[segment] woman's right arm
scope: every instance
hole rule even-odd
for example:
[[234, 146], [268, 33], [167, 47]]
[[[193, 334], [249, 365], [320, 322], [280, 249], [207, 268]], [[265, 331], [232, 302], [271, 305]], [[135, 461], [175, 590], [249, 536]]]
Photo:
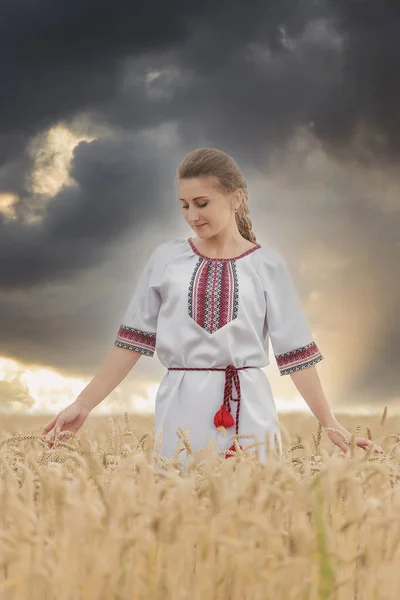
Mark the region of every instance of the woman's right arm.
[[131, 350], [114, 345], [110, 350], [104, 361], [93, 378], [74, 401], [90, 411], [108, 396], [126, 377], [141, 356], [141, 352]]
[[54, 440], [55, 431], [58, 427], [61, 431], [67, 430], [77, 432], [86, 420], [91, 410], [109, 395], [123, 380], [141, 356], [141, 352], [123, 348], [114, 345], [110, 350], [103, 363], [93, 378], [76, 399], [73, 403], [68, 406], [50, 421], [45, 426], [42, 431], [42, 435], [46, 435], [53, 430], [50, 446], [51, 448]]

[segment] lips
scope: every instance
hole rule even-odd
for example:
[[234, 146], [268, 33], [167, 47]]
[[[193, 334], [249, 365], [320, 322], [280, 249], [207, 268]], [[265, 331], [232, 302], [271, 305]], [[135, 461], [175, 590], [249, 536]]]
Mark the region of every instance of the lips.
[[206, 224], [203, 224], [199, 226], [195, 226], [196, 229], [200, 228]]

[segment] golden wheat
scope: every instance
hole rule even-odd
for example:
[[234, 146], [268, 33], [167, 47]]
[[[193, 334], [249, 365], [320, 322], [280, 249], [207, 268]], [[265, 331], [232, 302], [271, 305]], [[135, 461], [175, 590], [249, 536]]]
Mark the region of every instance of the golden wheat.
[[385, 449], [384, 456], [355, 447], [355, 437], [363, 427], [349, 417], [348, 430], [356, 432], [350, 441], [342, 437], [352, 450], [346, 455], [331, 443], [315, 419], [282, 417], [282, 449], [276, 435], [266, 463], [257, 460], [261, 442], [253, 436], [232, 436], [235, 450], [227, 460], [211, 446], [194, 454], [190, 441], [190, 432], [182, 428], [177, 431], [177, 449], [171, 461], [161, 455], [162, 431], [155, 439], [152, 423], [126, 413], [122, 418], [92, 418], [78, 435], [57, 432], [51, 449], [32, 422], [22, 417], [5, 420], [0, 435], [0, 600], [110, 600], [174, 599], [209, 600], [396, 600], [400, 597], [400, 585], [397, 574], [400, 557], [400, 489], [399, 436], [396, 417], [388, 417], [387, 406], [380, 417], [364, 419], [368, 437]]

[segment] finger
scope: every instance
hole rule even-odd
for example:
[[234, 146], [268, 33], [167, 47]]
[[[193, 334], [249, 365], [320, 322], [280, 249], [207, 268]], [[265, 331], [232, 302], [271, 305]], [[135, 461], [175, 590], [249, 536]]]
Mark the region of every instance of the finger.
[[59, 435], [58, 438], [60, 435], [65, 422], [63, 418], [58, 418], [55, 425], [50, 439], [53, 441], [54, 441], [57, 430], [58, 430]]
[[348, 447], [343, 441], [340, 437], [336, 443], [339, 448], [346, 454], [348, 453]]
[[383, 449], [379, 446], [378, 445], [374, 445], [374, 452], [381, 453], [379, 454], [383, 454], [385, 453]]
[[364, 438], [359, 438], [359, 442], [358, 445], [364, 449], [368, 449], [372, 444], [373, 447], [373, 451], [379, 453], [384, 454], [384, 450], [379, 446], [375, 444], [374, 443], [374, 442], [368, 439]]
[[47, 446], [47, 447], [51, 449], [53, 447], [53, 443], [50, 438], [44, 438], [44, 440], [43, 440]]
[[60, 417], [55, 428], [56, 429], [61, 433], [65, 424], [65, 420], [61, 417]]
[[45, 426], [42, 431], [42, 435], [46, 435], [54, 426], [57, 420], [58, 416], [57, 414], [49, 423], [48, 422]]
[[369, 447], [370, 446], [372, 442], [368, 439], [359, 437], [356, 437], [356, 444], [357, 446], [365, 449]]
[[357, 444], [362, 447], [367, 448], [369, 448], [371, 445], [374, 446], [374, 443], [370, 440], [366, 438], [358, 438], [357, 440]]
[[378, 445], [370, 441], [371, 444], [373, 444], [373, 448], [374, 452], [385, 454], [384, 450]]

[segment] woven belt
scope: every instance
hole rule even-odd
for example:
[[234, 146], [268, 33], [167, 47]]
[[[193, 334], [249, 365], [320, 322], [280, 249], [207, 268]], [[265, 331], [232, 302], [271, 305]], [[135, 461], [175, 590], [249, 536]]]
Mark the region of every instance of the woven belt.
[[[250, 368], [258, 368], [250, 366], [238, 367], [230, 364], [225, 368], [197, 368], [171, 367], [167, 370], [187, 370], [200, 371], [204, 370], [217, 371], [226, 371], [225, 380], [224, 397], [223, 402], [220, 408], [216, 413], [214, 417], [214, 424], [216, 428], [222, 426], [227, 429], [231, 428], [235, 425], [235, 421], [232, 415], [232, 408], [230, 402], [233, 401], [237, 402], [236, 421], [235, 433], [239, 434], [239, 425], [240, 407], [241, 395], [240, 382], [238, 372], [240, 370]], [[237, 398], [233, 398], [232, 395], [233, 383], [235, 383]], [[228, 450], [235, 451], [234, 443]], [[229, 454], [225, 457], [227, 458], [232, 455]]]

